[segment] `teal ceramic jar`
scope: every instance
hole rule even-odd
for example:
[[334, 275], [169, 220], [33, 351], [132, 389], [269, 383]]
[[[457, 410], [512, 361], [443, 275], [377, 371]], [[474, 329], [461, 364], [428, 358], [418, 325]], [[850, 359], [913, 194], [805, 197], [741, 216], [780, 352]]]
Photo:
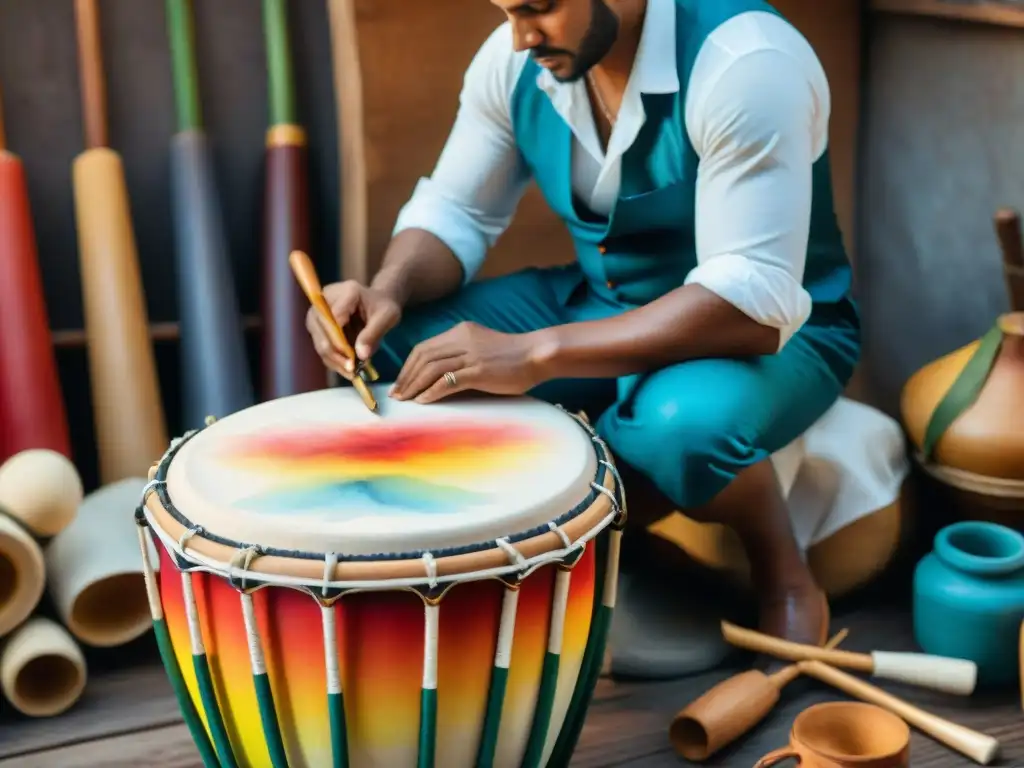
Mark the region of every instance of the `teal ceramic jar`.
[[917, 564], [913, 582], [913, 620], [916, 643], [927, 653], [972, 660], [978, 665], [978, 685], [998, 686], [1019, 683], [1019, 642], [1024, 612], [1024, 535], [1004, 526], [982, 521], [964, 521], [945, 527], [935, 537], [933, 550]]

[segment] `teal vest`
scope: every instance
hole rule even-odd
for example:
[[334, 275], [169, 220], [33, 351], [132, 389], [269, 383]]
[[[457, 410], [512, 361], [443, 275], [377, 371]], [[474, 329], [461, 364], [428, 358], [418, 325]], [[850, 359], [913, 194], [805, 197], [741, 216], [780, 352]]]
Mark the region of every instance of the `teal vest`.
[[[646, 304], [684, 284], [687, 274], [696, 266], [694, 212], [698, 157], [688, 137], [684, 121], [685, 88], [695, 59], [706, 37], [731, 16], [750, 11], [778, 12], [762, 0], [676, 0], [678, 93], [641, 95], [647, 117], [638, 137], [622, 158], [622, 180], [619, 196], [609, 217], [596, 215], [573, 193], [571, 166], [572, 131], [537, 83], [540, 65], [528, 58], [514, 90], [510, 109], [518, 147], [549, 207], [565, 221], [573, 238], [579, 266], [594, 291], [613, 302], [635, 305]], [[851, 283], [851, 269], [834, 211], [829, 160], [827, 151], [813, 166], [813, 197], [808, 250], [803, 283], [815, 303], [835, 302], [847, 297]]]

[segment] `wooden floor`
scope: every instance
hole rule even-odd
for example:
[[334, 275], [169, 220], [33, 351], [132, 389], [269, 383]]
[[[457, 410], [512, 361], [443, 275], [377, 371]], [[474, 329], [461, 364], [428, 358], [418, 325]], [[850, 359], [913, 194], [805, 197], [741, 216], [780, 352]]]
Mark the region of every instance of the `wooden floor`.
[[[86, 694], [74, 709], [56, 720], [31, 720], [14, 717], [8, 711], [0, 717], [0, 767], [16, 768], [202, 768], [148, 637], [130, 648], [90, 656], [91, 676]], [[666, 733], [673, 714], [716, 682], [745, 667], [741, 656], [713, 673], [671, 682], [649, 683], [601, 681], [572, 765], [581, 767], [620, 766], [655, 768], [688, 764], [672, 752]], [[1002, 757], [992, 765], [1024, 767], [1024, 717], [1017, 688], [999, 695], [979, 694], [967, 699], [890, 685], [884, 687], [939, 715], [997, 737], [1003, 742]], [[783, 745], [794, 715], [814, 702], [844, 698], [814, 681], [800, 681], [785, 691], [778, 708], [754, 731], [705, 765], [748, 768], [765, 752]], [[914, 650], [907, 613], [898, 605], [880, 609], [876, 600], [868, 599], [875, 607], [855, 606], [835, 611], [833, 630], [848, 627], [851, 635], [843, 647], [852, 650]], [[916, 768], [975, 764], [925, 736], [915, 733], [912, 749], [912, 765]]]

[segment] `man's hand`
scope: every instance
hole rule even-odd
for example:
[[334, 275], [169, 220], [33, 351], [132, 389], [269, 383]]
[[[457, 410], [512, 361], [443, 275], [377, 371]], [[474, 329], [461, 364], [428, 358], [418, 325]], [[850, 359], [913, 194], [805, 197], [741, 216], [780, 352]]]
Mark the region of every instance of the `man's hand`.
[[[396, 380], [390, 396], [398, 400], [414, 400], [419, 403], [430, 403], [465, 389], [504, 395], [522, 395], [541, 382], [535, 337], [531, 334], [508, 334], [495, 331], [471, 322], [463, 322], [452, 329], [419, 344], [412, 350]], [[454, 374], [454, 379], [446, 378], [445, 374]]]
[[[389, 295], [350, 280], [325, 286], [323, 293], [333, 315], [342, 329], [349, 325], [361, 328], [355, 339], [354, 346], [357, 357], [361, 360], [367, 360], [376, 352], [384, 335], [399, 323], [402, 315], [402, 309], [398, 302]], [[307, 314], [306, 325], [317, 351], [325, 365], [350, 380], [355, 365], [346, 359], [343, 353], [334, 347], [324, 329], [321, 319], [314, 309], [310, 308]]]

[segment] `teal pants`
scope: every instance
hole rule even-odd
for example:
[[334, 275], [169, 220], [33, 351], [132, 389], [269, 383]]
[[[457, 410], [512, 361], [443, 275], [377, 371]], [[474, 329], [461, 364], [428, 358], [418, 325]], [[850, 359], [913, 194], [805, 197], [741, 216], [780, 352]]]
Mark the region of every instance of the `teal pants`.
[[[692, 360], [621, 380], [593, 379], [562, 379], [545, 382], [527, 394], [574, 411], [584, 410], [616, 457], [647, 478], [679, 508], [692, 508], [710, 501], [744, 469], [758, 463], [800, 436], [837, 400], [851, 376], [859, 355], [860, 329], [855, 305], [847, 301], [816, 308], [809, 322], [776, 354], [761, 357]], [[414, 346], [466, 320], [503, 332], [520, 333], [566, 323], [603, 318], [629, 310], [629, 306], [613, 304], [591, 292], [576, 266], [567, 267], [525, 270], [506, 276], [472, 283], [447, 299], [407, 309], [401, 323], [386, 336], [374, 361], [384, 381], [393, 381]]]

